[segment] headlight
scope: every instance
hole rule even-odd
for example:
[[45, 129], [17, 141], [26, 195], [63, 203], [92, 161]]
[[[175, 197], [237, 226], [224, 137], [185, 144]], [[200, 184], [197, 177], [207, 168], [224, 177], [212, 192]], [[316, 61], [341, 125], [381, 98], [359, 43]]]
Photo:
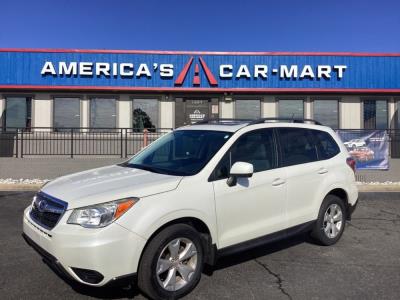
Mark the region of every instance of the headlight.
[[128, 199], [123, 199], [109, 202], [86, 207], [75, 209], [70, 216], [67, 222], [69, 224], [77, 224], [83, 226], [81, 227], [94, 228], [105, 227], [120, 217], [134, 205], [139, 199], [137, 198], [126, 198]]

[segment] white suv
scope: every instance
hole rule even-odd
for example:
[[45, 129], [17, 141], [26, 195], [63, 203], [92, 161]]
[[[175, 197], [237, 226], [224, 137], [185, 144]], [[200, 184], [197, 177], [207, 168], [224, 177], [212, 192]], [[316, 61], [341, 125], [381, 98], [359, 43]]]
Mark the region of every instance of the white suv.
[[86, 285], [101, 286], [131, 275], [136, 277], [139, 288], [151, 298], [160, 299], [178, 298], [190, 292], [199, 281], [204, 264], [213, 265], [219, 256], [307, 230], [322, 245], [331, 245], [338, 241], [356, 205], [358, 196], [354, 173], [355, 163], [340, 140], [332, 129], [303, 120], [281, 121], [262, 119], [254, 121], [209, 121], [177, 129], [154, 142], [124, 163], [61, 177], [45, 185], [34, 198], [32, 204], [24, 211], [23, 228], [25, 239], [49, 261], [70, 277]]

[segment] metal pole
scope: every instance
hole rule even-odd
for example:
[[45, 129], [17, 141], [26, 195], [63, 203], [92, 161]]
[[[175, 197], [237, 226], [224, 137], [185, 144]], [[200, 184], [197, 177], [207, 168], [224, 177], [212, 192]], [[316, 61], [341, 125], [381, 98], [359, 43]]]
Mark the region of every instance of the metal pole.
[[16, 132], [16, 151], [15, 155], [17, 159], [18, 157], [18, 152], [19, 148], [18, 143], [19, 143], [18, 139], [19, 129], [17, 129]]
[[69, 157], [73, 158], [73, 149], [74, 145], [73, 144], [73, 130], [71, 127], [71, 136], [70, 140], [71, 146], [71, 156]]
[[128, 154], [128, 129], [125, 129], [125, 158], [127, 158]]
[[123, 158], [123, 130], [121, 127], [120, 134], [120, 157]]
[[21, 152], [20, 157], [23, 158], [24, 150], [23, 151], [24, 147], [24, 141], [23, 134], [24, 130], [22, 127], [21, 132]]

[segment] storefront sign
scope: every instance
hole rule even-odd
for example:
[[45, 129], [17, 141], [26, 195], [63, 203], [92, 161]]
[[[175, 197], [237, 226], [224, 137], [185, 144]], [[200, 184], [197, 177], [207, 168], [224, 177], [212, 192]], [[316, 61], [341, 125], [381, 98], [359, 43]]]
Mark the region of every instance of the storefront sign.
[[350, 154], [356, 161], [356, 168], [360, 170], [389, 170], [389, 145], [388, 136], [385, 130], [370, 130], [372, 131], [354, 130], [349, 131], [343, 130], [338, 130], [337, 132]]
[[400, 55], [357, 54], [289, 53], [237, 53], [137, 51], [64, 50], [14, 50], [0, 49], [0, 88], [72, 89], [76, 88], [87, 89], [142, 90], [153, 90], [256, 91], [305, 91], [378, 92], [400, 92], [400, 85], [396, 71], [400, 69]]

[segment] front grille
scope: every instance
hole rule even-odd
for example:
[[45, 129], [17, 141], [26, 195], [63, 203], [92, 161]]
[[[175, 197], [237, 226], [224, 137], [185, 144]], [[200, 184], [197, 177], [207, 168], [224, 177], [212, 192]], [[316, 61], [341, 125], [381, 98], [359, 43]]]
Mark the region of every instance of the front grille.
[[47, 229], [53, 229], [65, 211], [67, 207], [67, 203], [65, 202], [50, 196], [42, 192], [40, 192], [35, 196], [35, 200], [33, 201], [30, 213], [31, 218], [37, 223]]

